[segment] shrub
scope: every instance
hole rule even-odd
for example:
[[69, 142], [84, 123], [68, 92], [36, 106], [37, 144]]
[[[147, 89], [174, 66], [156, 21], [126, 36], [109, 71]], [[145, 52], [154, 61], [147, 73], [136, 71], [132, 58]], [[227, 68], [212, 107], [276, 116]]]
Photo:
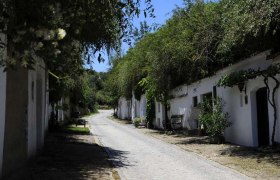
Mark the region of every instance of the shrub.
[[137, 127], [141, 124], [139, 123], [141, 123], [145, 122], [145, 118], [134, 118], [133, 121], [134, 126]]
[[155, 117], [155, 102], [154, 97], [148, 97], [147, 95], [147, 105], [146, 112], [147, 116], [146, 119], [148, 123], [148, 128], [153, 128], [153, 121]]
[[223, 107], [225, 104], [222, 100], [221, 98], [214, 98], [211, 100], [209, 100], [201, 103], [200, 106], [202, 108], [203, 112], [199, 117], [199, 121], [205, 126], [206, 126], [206, 131], [212, 138], [223, 137], [224, 130], [231, 125], [231, 122], [228, 121], [229, 117], [229, 115], [226, 111], [226, 113], [223, 113]]

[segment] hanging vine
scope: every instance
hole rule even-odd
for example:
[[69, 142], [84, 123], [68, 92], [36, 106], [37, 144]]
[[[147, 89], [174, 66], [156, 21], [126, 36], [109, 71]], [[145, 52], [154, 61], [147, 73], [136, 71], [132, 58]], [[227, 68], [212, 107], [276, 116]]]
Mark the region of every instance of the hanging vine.
[[[260, 70], [260, 68], [257, 70], [251, 69], [245, 70], [241, 70], [237, 72], [234, 72], [230, 74], [224, 76], [218, 81], [217, 86], [221, 87], [232, 87], [241, 83], [243, 83], [249, 80], [254, 79], [260, 76], [264, 77], [264, 83], [267, 89], [268, 102], [272, 107], [274, 112], [273, 115], [273, 129], [271, 139], [272, 145], [275, 145], [275, 136], [277, 120], [278, 120], [277, 114], [278, 112], [275, 98], [277, 89], [279, 88], [280, 84], [279, 80], [275, 77], [278, 74], [280, 74], [280, 63], [276, 63], [278, 64], [270, 65], [267, 69], [263, 70]], [[271, 79], [275, 82], [275, 85], [271, 91], [270, 87], [268, 82], [270, 78]]]

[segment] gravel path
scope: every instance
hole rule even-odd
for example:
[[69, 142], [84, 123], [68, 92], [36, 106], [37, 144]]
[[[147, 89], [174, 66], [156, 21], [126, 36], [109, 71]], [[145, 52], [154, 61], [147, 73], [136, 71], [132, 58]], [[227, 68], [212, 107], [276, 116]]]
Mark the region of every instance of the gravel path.
[[131, 125], [118, 124], [107, 118], [113, 113], [109, 110], [101, 110], [99, 114], [92, 116], [88, 118], [92, 132], [100, 141], [110, 154], [110, 159], [114, 164], [122, 179], [173, 179], [171, 180], [189, 179], [249, 179], [248, 177], [235, 171], [220, 165], [220, 164], [210, 161], [204, 159], [191, 152], [187, 152], [174, 145], [169, 144], [149, 136], [147, 136], [135, 130], [135, 128]]

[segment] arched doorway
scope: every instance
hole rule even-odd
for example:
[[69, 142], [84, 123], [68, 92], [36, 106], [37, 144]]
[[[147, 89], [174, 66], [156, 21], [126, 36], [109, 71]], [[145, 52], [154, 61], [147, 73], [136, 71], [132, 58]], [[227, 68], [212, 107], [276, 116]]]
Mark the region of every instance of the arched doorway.
[[260, 88], [256, 93], [257, 112], [257, 116], [258, 134], [258, 145], [261, 146], [265, 146], [269, 145], [269, 123], [268, 108], [268, 104], [267, 89], [265, 86], [264, 88]]

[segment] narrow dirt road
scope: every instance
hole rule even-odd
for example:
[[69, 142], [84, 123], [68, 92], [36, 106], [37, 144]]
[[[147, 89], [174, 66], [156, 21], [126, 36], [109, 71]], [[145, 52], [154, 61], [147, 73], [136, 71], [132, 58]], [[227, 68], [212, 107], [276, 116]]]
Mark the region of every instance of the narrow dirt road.
[[164, 142], [136, 131], [133, 125], [125, 125], [116, 123], [108, 118], [113, 112], [110, 110], [101, 110], [99, 114], [89, 117], [90, 127], [92, 132], [99, 140], [107, 150], [109, 153], [110, 159], [119, 173], [122, 179], [159, 179], [164, 180], [171, 179], [173, 180], [188, 179], [249, 179], [248, 177], [233, 170], [220, 165], [220, 164], [210, 161], [204, 159], [191, 152], [184, 151], [176, 146]]

